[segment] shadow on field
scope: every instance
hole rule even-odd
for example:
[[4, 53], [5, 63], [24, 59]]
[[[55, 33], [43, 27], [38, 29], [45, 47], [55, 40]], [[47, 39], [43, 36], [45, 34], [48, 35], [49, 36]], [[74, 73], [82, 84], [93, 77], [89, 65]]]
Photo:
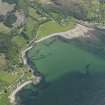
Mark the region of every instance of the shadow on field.
[[20, 102], [21, 104], [19, 105], [105, 105], [105, 73], [99, 73], [89, 74], [85, 74], [78, 72], [74, 72], [69, 74], [69, 73], [65, 75], [59, 79], [55, 81], [54, 81], [48, 85], [49, 86], [45, 88], [41, 88], [40, 90], [35, 91], [35, 87], [31, 88], [24, 89], [21, 93], [21, 94], [19, 93], [21, 101]]

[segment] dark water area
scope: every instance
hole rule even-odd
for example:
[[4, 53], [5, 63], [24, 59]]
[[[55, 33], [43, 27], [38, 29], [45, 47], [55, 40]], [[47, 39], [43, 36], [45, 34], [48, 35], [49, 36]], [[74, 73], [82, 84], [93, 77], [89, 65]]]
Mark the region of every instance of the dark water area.
[[31, 86], [29, 87], [31, 88], [26, 88], [19, 93], [18, 94], [18, 95], [22, 100], [17, 101], [19, 102], [18, 105], [105, 105], [105, 73], [97, 73], [91, 74], [87, 73], [85, 74], [78, 72], [71, 72], [73, 73], [68, 73], [63, 76], [57, 80], [49, 83], [48, 86], [43, 88], [43, 87], [38, 89], [37, 87]]
[[58, 38], [54, 39], [50, 39], [41, 43], [38, 44], [30, 50], [27, 54], [29, 61], [29, 63], [36, 72], [37, 69], [37, 73], [39, 71], [44, 77], [43, 81], [38, 85], [37, 86], [31, 85], [26, 87], [17, 94], [17, 105], [105, 105], [105, 59], [101, 57], [100, 58], [100, 54], [96, 54], [86, 50], [82, 47], [78, 46], [74, 43], [67, 43], [67, 41], [62, 40]]

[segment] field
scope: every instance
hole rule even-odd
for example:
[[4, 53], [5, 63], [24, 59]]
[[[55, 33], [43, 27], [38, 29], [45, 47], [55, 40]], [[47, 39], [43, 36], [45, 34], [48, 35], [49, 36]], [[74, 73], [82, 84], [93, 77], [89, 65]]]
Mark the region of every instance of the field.
[[0, 32], [7, 33], [10, 31], [10, 28], [6, 27], [3, 23], [0, 23]]
[[41, 25], [38, 30], [37, 35], [37, 37], [38, 39], [46, 36], [54, 33], [60, 32], [64, 32], [69, 30], [75, 26], [75, 20], [74, 19], [70, 19], [66, 24], [66, 22], [63, 24], [58, 24], [58, 23], [54, 21], [50, 21]]
[[[26, 80], [27, 82], [28, 78], [30, 80], [32, 76], [32, 73], [28, 72], [29, 71], [24, 68], [18, 68], [17, 67], [18, 71], [17, 70], [13, 72], [4, 71], [0, 71], [0, 105], [11, 105], [9, 101], [8, 95], [9, 96], [12, 90], [13, 91], [12, 87], [13, 89], [13, 85], [14, 86], [18, 85], [16, 84], [20, 82], [19, 81], [21, 82], [21, 80], [25, 81]], [[10, 87], [12, 88], [9, 88]]]
[[0, 94], [2, 92], [4, 93], [0, 95], [0, 105], [10, 105], [9, 101], [8, 96], [10, 94], [7, 89], [7, 93], [5, 93], [6, 88], [15, 83], [18, 78], [19, 78], [22, 73], [21, 69], [19, 74], [15, 72], [16, 73], [9, 73], [5, 71], [0, 71], [0, 86], [1, 84], [0, 89]]
[[10, 94], [6, 94], [4, 95], [0, 95], [0, 104], [3, 105], [12, 105], [9, 103], [8, 96]]

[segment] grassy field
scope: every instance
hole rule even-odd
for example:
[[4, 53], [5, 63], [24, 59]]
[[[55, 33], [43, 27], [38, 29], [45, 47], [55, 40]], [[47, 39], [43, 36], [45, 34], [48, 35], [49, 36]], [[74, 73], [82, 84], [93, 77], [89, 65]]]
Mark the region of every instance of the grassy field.
[[38, 18], [42, 17], [36, 12], [36, 10], [30, 7], [29, 10], [29, 15], [33, 17], [38, 19]]
[[7, 93], [8, 94], [3, 95], [5, 94], [1, 95], [0, 96], [0, 105], [11, 105], [8, 98], [9, 94]]
[[87, 65], [89, 65], [89, 71], [91, 72], [100, 71], [104, 71], [105, 65], [105, 60], [84, 50], [69, 43], [67, 43], [63, 42], [58, 39], [53, 43], [53, 41], [46, 40], [46, 41], [39, 44], [29, 51], [29, 56], [34, 66], [36, 65], [38, 69], [41, 73], [45, 75], [45, 77], [49, 80], [54, 80], [63, 76], [64, 74], [76, 71], [80, 71], [86, 73], [87, 68], [86, 70]]
[[[0, 71], [0, 80], [2, 80], [5, 84], [5, 82], [9, 85], [14, 82], [17, 78], [18, 76], [19, 78], [19, 74], [15, 74], [9, 73], [5, 71]], [[21, 73], [20, 72], [20, 74], [21, 74]]]
[[[6, 85], [2, 88], [1, 86], [0, 92], [3, 91], [5, 91], [6, 88], [11, 85], [15, 83], [15, 81], [19, 78], [22, 73], [21, 69], [20, 72], [21, 73], [13, 73], [15, 74], [4, 71], [0, 71], [0, 81], [2, 81], [1, 84], [4, 84]], [[7, 89], [7, 93], [4, 92], [1, 96], [0, 94], [0, 105], [11, 105], [9, 102], [9, 101], [8, 97], [10, 93]], [[2, 85], [2, 86], [3, 86], [4, 85]], [[2, 90], [1, 91], [1, 89], [2, 89]]]
[[59, 32], [64, 32], [69, 30], [75, 26], [75, 20], [74, 19], [70, 19], [66, 24], [66, 22], [63, 24], [62, 25], [57, 23], [58, 22], [52, 21], [50, 21], [41, 25], [38, 30], [37, 35], [37, 37], [38, 39], [48, 35], [51, 34]]
[[8, 33], [10, 30], [11, 29], [7, 27], [2, 23], [0, 23], [0, 32]]
[[22, 36], [17, 36], [12, 39], [12, 41], [19, 47], [17, 48], [22, 48], [26, 47], [27, 42], [26, 41]]
[[[11, 90], [9, 89], [7, 90], [8, 87], [13, 85], [14, 87], [17, 83], [17, 80], [21, 80], [19, 81], [24, 80], [28, 80], [32, 79], [32, 73], [31, 72], [27, 72], [29, 71], [24, 68], [18, 68], [18, 71], [13, 72], [11, 73], [4, 71], [0, 71], [0, 85], [4, 87], [3, 88], [1, 86], [0, 89], [0, 93], [3, 92], [3, 94], [0, 94], [0, 105], [11, 105], [9, 101], [9, 100], [8, 96], [11, 94]], [[7, 91], [6, 93], [4, 92]], [[4, 86], [3, 85], [4, 83]]]

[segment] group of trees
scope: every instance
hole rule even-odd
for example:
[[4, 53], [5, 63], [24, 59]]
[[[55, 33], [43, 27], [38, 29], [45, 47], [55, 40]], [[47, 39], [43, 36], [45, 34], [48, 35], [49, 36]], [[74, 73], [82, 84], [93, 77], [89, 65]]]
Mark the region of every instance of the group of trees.
[[[50, 5], [41, 4], [35, 0], [34, 0], [32, 4], [31, 0], [17, 0], [19, 1], [13, 0], [2, 0], [5, 1], [9, 3], [15, 3], [17, 4], [16, 8], [23, 9], [24, 9], [24, 10], [27, 16], [28, 14], [28, 8], [31, 6], [36, 10], [39, 14], [48, 18], [52, 18], [56, 21], [60, 23], [60, 19], [61, 20], [67, 16], [70, 15], [68, 16], [73, 16], [78, 19], [89, 21], [97, 22], [100, 23], [105, 24], [105, 0], [51, 0], [54, 4], [53, 4], [49, 6]], [[30, 5], [31, 3], [32, 5]], [[53, 5], [55, 4], [55, 6]], [[57, 7], [58, 5], [58, 9]]]
[[51, 0], [56, 4], [54, 5], [58, 5], [58, 7], [60, 6], [65, 13], [66, 15], [73, 16], [78, 19], [84, 20], [87, 21], [95, 22], [98, 23], [96, 22], [103, 24], [105, 24], [105, 0]]
[[99, 0], [99, 4], [100, 2], [99, 7], [99, 11], [100, 13], [99, 12], [100, 17], [99, 18], [102, 24], [105, 24], [105, 0]]

